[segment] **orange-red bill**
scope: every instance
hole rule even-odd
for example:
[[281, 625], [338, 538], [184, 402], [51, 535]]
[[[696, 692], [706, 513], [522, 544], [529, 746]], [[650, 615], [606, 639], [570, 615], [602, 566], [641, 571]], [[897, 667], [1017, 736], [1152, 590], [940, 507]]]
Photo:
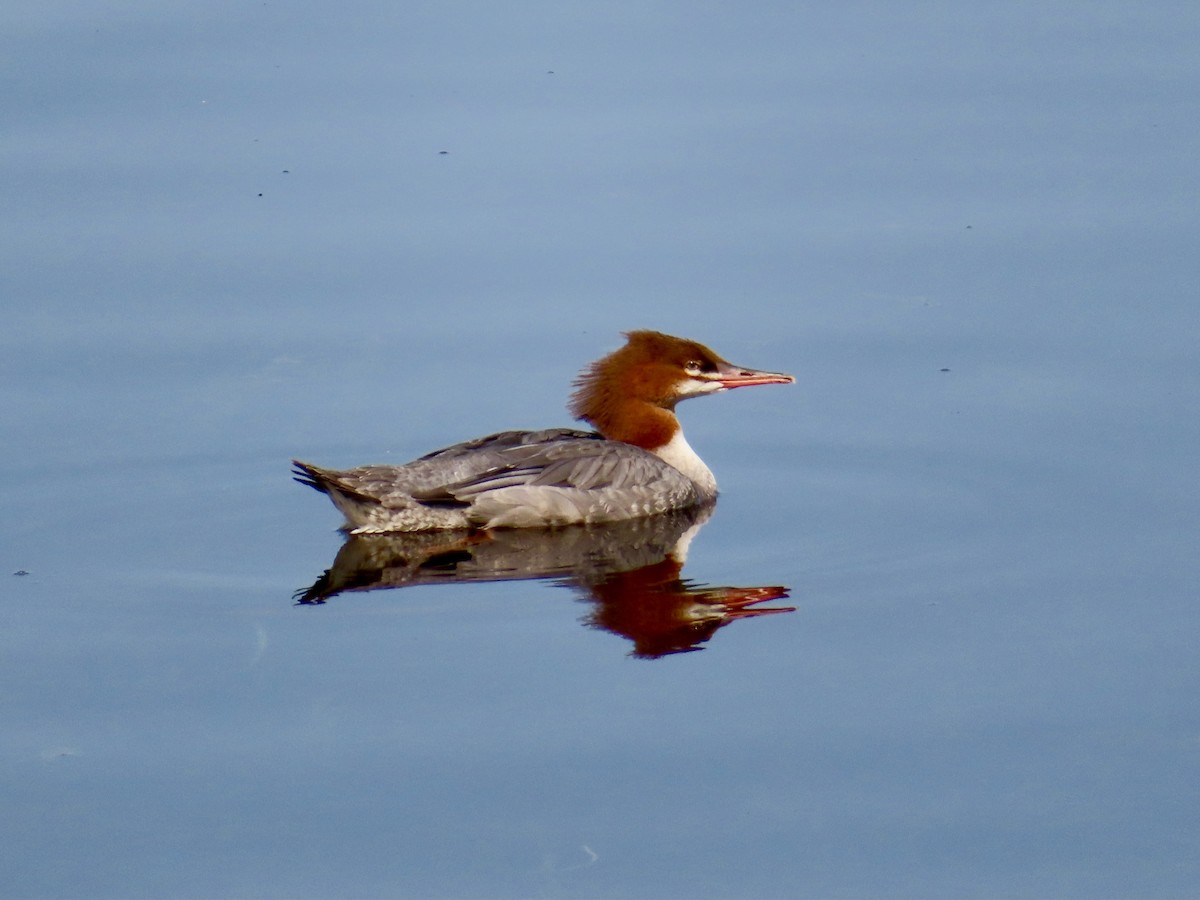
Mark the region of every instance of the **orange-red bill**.
[[795, 382], [795, 378], [787, 374], [748, 369], [726, 364], [719, 367], [716, 379], [726, 388], [732, 388], [748, 386], [772, 384], [789, 384]]

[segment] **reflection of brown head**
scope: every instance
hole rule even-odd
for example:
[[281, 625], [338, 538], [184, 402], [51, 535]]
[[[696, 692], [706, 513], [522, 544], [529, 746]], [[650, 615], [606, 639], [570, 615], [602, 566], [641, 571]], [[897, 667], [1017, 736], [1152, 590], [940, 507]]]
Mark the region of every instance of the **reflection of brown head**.
[[624, 636], [634, 642], [633, 655], [640, 658], [656, 658], [671, 654], [702, 649], [699, 645], [709, 640], [719, 628], [738, 618], [793, 611], [795, 607], [750, 609], [750, 605], [786, 598], [789, 592], [782, 586], [740, 588], [695, 586], [679, 577], [681, 566], [669, 557], [660, 563], [629, 572], [614, 573], [600, 583], [588, 587], [597, 606], [587, 621], [592, 626]]

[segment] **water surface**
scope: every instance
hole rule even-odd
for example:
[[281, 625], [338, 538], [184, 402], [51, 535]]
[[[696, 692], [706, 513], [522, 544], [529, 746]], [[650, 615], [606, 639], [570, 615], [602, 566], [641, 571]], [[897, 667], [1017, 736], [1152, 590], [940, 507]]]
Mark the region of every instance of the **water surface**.
[[[1197, 405], [1197, 14], [1191, 6], [852, 4], [831, 10], [667, 4], [362, 6], [336, 13], [274, 5], [59, 4], [7, 10], [1, 353], [0, 568], [7, 625], [0, 640], [2, 893], [23, 897], [1190, 896], [1197, 892]], [[628, 635], [596, 626], [596, 599], [551, 579], [418, 584], [295, 603], [343, 546], [332, 506], [288, 479], [291, 455], [332, 466], [407, 460], [441, 445], [503, 428], [570, 424], [563, 407], [574, 372], [641, 326], [695, 337], [738, 363], [795, 373], [798, 385], [737, 392], [680, 406], [690, 440], [717, 474], [724, 493], [678, 575], [693, 585], [786, 587], [796, 612], [731, 621], [684, 653], [638, 655]]]

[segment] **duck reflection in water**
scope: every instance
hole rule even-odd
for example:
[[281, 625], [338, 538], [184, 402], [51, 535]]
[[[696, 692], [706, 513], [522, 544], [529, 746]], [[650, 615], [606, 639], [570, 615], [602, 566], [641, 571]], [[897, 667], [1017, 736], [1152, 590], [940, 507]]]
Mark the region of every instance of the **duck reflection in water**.
[[700, 649], [722, 627], [737, 619], [794, 611], [795, 607], [760, 607], [756, 604], [787, 598], [788, 590], [784, 586], [718, 587], [694, 584], [680, 577], [691, 540], [711, 514], [712, 504], [656, 516], [602, 525], [580, 525], [549, 529], [510, 529], [349, 535], [330, 568], [309, 588], [298, 591], [294, 597], [301, 605], [321, 604], [339, 594], [429, 584], [543, 579], [567, 588], [593, 605], [583, 624], [623, 636], [633, 642], [632, 656], [649, 659]]

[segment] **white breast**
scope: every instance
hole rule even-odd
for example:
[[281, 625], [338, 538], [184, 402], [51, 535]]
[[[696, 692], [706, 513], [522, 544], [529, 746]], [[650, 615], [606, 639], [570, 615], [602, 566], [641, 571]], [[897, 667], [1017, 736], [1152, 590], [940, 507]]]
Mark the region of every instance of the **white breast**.
[[671, 440], [652, 452], [694, 482], [706, 496], [712, 497], [717, 494], [717, 483], [712, 472], [689, 445], [681, 429], [676, 431]]

